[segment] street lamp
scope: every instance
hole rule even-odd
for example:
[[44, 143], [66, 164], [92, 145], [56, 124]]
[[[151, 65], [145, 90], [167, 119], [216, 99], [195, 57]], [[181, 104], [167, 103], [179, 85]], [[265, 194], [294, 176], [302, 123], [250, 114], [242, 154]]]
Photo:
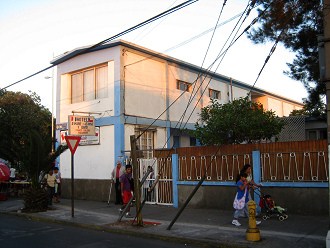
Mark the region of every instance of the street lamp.
[[52, 88], [51, 93], [52, 95], [51, 100], [52, 98], [51, 109], [52, 107], [51, 112], [51, 130], [52, 146], [52, 154], [54, 151], [54, 114], [53, 116], [54, 112], [54, 68], [52, 71], [52, 76], [45, 76], [45, 79], [50, 79], [51, 77], [52, 81]]

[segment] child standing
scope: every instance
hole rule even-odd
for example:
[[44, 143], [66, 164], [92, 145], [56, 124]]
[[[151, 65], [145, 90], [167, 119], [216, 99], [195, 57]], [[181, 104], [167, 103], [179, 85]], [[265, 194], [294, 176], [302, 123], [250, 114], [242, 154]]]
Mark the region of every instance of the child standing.
[[[131, 184], [132, 182], [132, 167], [129, 163], [126, 167], [125, 173], [121, 176], [119, 180], [121, 185], [121, 190], [123, 205], [120, 209], [121, 213], [123, 211], [130, 200], [133, 197], [132, 194], [133, 189]], [[128, 218], [132, 217], [130, 214], [130, 206], [128, 206], [126, 216]]]
[[58, 167], [54, 167], [54, 173], [56, 180], [55, 188], [55, 192], [54, 196], [55, 198], [55, 202], [58, 203], [60, 202], [61, 190], [61, 173], [59, 171]]
[[[237, 200], [243, 199], [241, 198], [245, 197], [244, 205], [243, 208], [236, 208], [234, 214], [234, 218], [232, 222], [233, 225], [237, 226], [241, 226], [240, 222], [238, 221], [239, 217], [240, 216], [244, 215], [248, 216], [248, 212], [247, 203], [249, 201], [249, 197], [248, 188], [249, 187], [247, 179], [248, 176], [247, 173], [243, 172], [241, 172], [239, 176], [236, 180], [237, 192]], [[256, 221], [256, 224], [258, 225], [262, 222], [260, 221]]]

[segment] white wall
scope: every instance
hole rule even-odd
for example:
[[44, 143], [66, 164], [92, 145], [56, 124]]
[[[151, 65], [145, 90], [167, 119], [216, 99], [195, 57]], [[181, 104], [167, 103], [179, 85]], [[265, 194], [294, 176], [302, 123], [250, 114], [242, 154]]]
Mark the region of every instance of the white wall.
[[[74, 155], [74, 179], [109, 179], [111, 171], [114, 167], [113, 161], [114, 153], [114, 126], [106, 126], [100, 128], [100, 145], [78, 146], [78, 147]], [[60, 157], [60, 168], [63, 178], [71, 178], [71, 153], [68, 148]]]
[[[120, 78], [120, 73], [119, 60], [117, 57], [119, 48], [111, 48], [104, 50], [79, 56], [64, 62], [57, 66], [57, 70], [58, 76], [57, 81], [56, 108], [56, 119], [57, 123], [63, 123], [68, 121], [68, 115], [72, 115], [72, 111], [95, 112], [102, 112], [106, 114], [104, 116], [111, 114], [112, 116], [114, 112], [105, 112], [114, 109], [114, 88], [115, 78]], [[70, 73], [79, 70], [100, 64], [107, 63], [108, 65], [108, 98], [97, 99], [90, 101], [85, 101], [73, 104], [71, 104], [71, 81]]]
[[[198, 117], [196, 113], [199, 113], [202, 106], [202, 102], [198, 100], [201, 94], [201, 90], [198, 88], [201, 82], [199, 78], [196, 82], [198, 74], [194, 72], [186, 70], [182, 68], [170, 65], [168, 67], [169, 99], [169, 105], [171, 105], [169, 112], [169, 117], [171, 121], [180, 121], [184, 123], [195, 123]], [[177, 79], [188, 83], [193, 84], [190, 92], [184, 92], [177, 89]], [[181, 118], [184, 113], [184, 119]], [[182, 97], [180, 95], [183, 93]], [[181, 97], [178, 99], [179, 95]]]
[[283, 117], [284, 116], [283, 113], [283, 109], [282, 102], [276, 99], [272, 98], [268, 98], [268, 106], [269, 110], [275, 111], [275, 114], [279, 116], [279, 117]]
[[[125, 93], [125, 113], [129, 115], [145, 117], [155, 119], [166, 109], [166, 91], [165, 68], [165, 64], [152, 58], [148, 58], [132, 52], [126, 51], [123, 57], [125, 61], [124, 73]], [[166, 116], [164, 113], [159, 119], [165, 120]]]

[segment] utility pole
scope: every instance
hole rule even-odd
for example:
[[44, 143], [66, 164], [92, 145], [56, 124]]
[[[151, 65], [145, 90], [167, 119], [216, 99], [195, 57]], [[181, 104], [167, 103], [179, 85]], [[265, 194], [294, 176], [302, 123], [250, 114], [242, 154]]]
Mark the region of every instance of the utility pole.
[[137, 147], [135, 135], [131, 135], [130, 137], [131, 149], [132, 165], [133, 169], [134, 187], [134, 194], [136, 207], [137, 217], [137, 225], [139, 226], [143, 226], [142, 214], [140, 210], [141, 206], [141, 190], [138, 171], [139, 171], [137, 160]]
[[[327, 119], [327, 128], [328, 136], [327, 134], [328, 146], [328, 174], [330, 170], [330, 155], [329, 157], [330, 151], [330, 0], [324, 0], [323, 3], [323, 13], [324, 35], [323, 41], [324, 45], [324, 59], [325, 71], [323, 81], [326, 85]], [[326, 241], [326, 248], [330, 248], [330, 222], [327, 236]], [[328, 184], [329, 190], [328, 188], [329, 194], [329, 200], [328, 204], [329, 208], [329, 218], [330, 216], [330, 184]], [[329, 179], [329, 174], [328, 176], [328, 181]]]

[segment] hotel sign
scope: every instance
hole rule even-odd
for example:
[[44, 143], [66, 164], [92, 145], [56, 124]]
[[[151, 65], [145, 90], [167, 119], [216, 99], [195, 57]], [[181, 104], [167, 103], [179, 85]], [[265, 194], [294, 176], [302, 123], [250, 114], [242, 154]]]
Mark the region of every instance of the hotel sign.
[[95, 121], [94, 117], [90, 116], [85, 116], [69, 115], [68, 118], [69, 130], [68, 128], [69, 134], [69, 135], [84, 136], [95, 136]]

